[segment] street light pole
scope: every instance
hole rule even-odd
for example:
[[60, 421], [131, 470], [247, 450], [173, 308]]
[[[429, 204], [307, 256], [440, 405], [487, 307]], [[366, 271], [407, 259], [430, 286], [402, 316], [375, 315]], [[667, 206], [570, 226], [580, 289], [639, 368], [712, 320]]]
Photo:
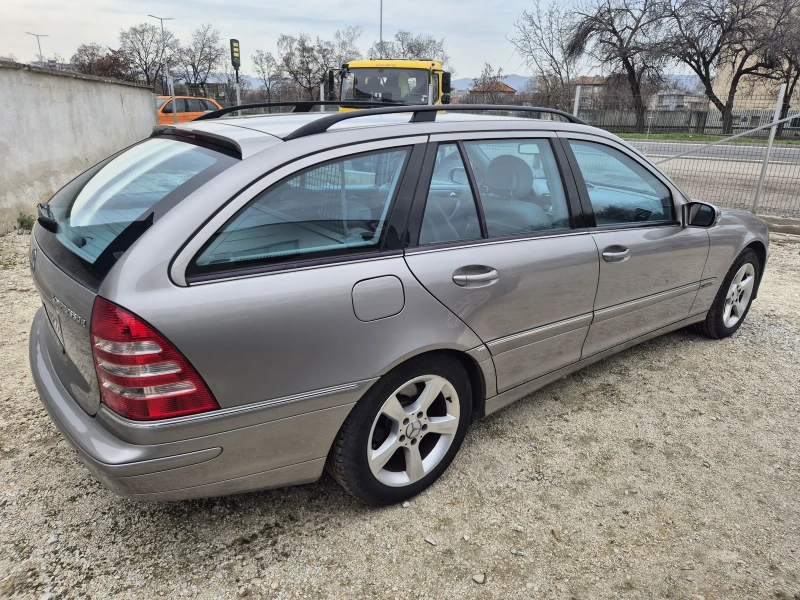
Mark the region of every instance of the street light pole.
[[42, 37], [50, 37], [46, 34], [37, 34], [29, 32], [25, 33], [33, 36], [37, 38], [37, 42], [39, 51], [39, 63], [40, 67], [44, 67], [43, 60], [43, 55], [42, 55], [40, 39]]
[[178, 123], [177, 116], [177, 104], [174, 97], [174, 88], [169, 70], [169, 66], [166, 49], [164, 27], [163, 22], [166, 20], [173, 20], [173, 18], [163, 18], [150, 14], [149, 17], [159, 20], [161, 23], [163, 60], [162, 65], [166, 74], [168, 93], [170, 97], [170, 101], [172, 109], [174, 125]]
[[383, 0], [380, 0], [380, 13], [379, 36], [379, 58], [383, 58], [383, 40], [382, 31], [383, 9]]

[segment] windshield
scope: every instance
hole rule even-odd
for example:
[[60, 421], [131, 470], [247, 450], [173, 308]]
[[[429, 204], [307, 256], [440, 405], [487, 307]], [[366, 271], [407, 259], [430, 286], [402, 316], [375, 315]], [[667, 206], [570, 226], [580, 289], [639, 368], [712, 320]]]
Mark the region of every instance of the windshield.
[[156, 109], [160, 109], [162, 105], [170, 99], [166, 97], [164, 98], [156, 98]]
[[[47, 254], [66, 271], [78, 276], [77, 271], [89, 271], [95, 276], [90, 279], [103, 278], [109, 268], [152, 223], [192, 192], [223, 170], [235, 163], [236, 159], [206, 147], [168, 138], [151, 138], [128, 149], [86, 171], [61, 189], [46, 206], [47, 214], [57, 222], [57, 233], [41, 232]], [[74, 271], [71, 267], [77, 260], [83, 267]], [[92, 287], [98, 282], [83, 280]]]
[[391, 68], [354, 68], [346, 72], [342, 88], [342, 100], [352, 100], [369, 101], [382, 100], [400, 102], [411, 104], [428, 104], [429, 71], [423, 69]]

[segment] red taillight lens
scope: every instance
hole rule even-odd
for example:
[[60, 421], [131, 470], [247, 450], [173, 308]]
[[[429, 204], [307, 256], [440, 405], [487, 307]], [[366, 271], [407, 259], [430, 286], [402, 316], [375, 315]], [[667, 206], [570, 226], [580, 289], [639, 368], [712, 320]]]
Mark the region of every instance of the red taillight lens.
[[94, 303], [91, 321], [91, 336], [94, 360], [103, 403], [116, 413], [133, 420], [155, 420], [192, 414], [220, 408], [218, 404], [205, 383], [185, 357], [164, 337], [136, 316], [103, 298], [97, 297]]

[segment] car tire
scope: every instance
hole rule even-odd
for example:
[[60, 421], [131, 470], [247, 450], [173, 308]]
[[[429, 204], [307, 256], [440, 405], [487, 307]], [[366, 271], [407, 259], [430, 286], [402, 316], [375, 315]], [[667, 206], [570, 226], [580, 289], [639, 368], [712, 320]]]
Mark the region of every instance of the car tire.
[[377, 505], [393, 504], [415, 496], [430, 486], [447, 468], [463, 443], [472, 413], [472, 398], [469, 377], [463, 365], [453, 356], [438, 351], [413, 359], [397, 367], [379, 379], [358, 402], [348, 416], [335, 439], [327, 461], [327, 469], [346, 491], [368, 504]]
[[749, 311], [760, 278], [761, 266], [758, 258], [755, 252], [748, 248], [741, 252], [734, 262], [726, 275], [720, 287], [712, 305], [706, 316], [705, 320], [695, 325], [695, 330], [712, 339], [722, 339], [728, 337], [737, 331], [742, 324]]

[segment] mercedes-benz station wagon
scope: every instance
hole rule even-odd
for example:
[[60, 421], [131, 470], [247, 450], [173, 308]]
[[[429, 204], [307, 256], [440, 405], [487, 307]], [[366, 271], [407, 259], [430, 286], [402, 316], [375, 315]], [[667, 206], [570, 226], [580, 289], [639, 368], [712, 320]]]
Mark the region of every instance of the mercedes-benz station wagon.
[[369, 503], [394, 503], [430, 487], [454, 459], [470, 423], [579, 368], [655, 336], [690, 325], [711, 338], [728, 337], [740, 327], [757, 292], [768, 256], [768, 229], [756, 216], [692, 201], [660, 169], [619, 138], [555, 110], [493, 106], [500, 114], [466, 114], [486, 107], [390, 107], [319, 113], [300, 103], [292, 113], [235, 117], [228, 108], [176, 127], [158, 127], [149, 138], [101, 162], [70, 182], [41, 208], [31, 241], [31, 270], [42, 301], [30, 334], [30, 361], [38, 392], [53, 421], [96, 477], [113, 491], [135, 499], [170, 500], [218, 495], [312, 482], [327, 469], [348, 492]]

